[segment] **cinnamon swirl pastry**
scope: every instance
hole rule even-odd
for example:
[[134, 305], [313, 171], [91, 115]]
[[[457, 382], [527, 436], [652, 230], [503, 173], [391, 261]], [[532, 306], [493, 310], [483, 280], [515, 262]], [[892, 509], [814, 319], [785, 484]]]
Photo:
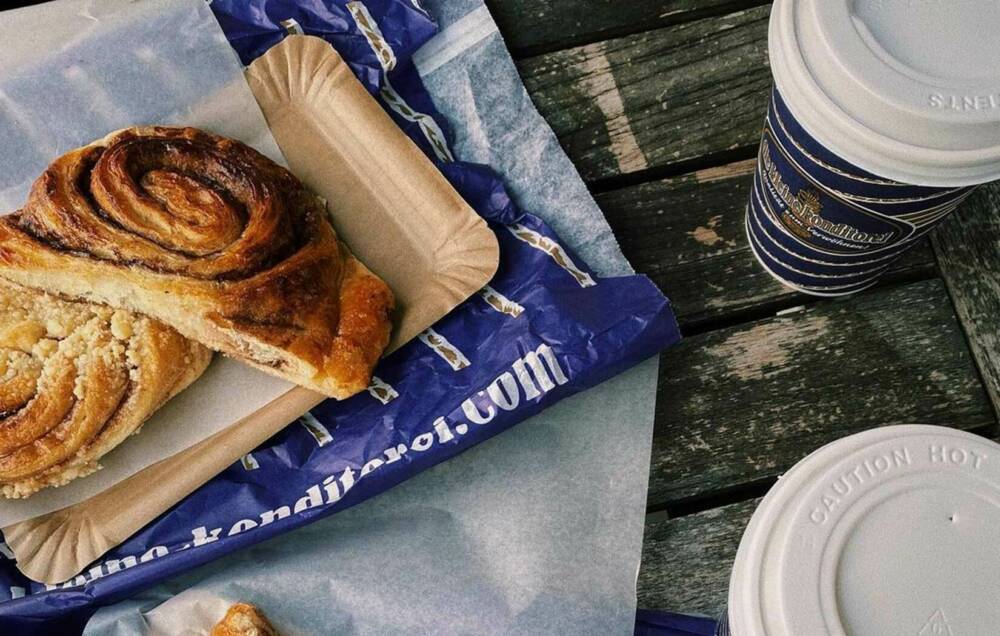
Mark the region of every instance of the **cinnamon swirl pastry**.
[[339, 242], [321, 202], [289, 172], [243, 144], [191, 128], [146, 127], [126, 129], [58, 158], [36, 182], [24, 209], [0, 220], [0, 275], [19, 284], [146, 314], [166, 323], [188, 337], [270, 373], [335, 398], [345, 398], [366, 388], [373, 368], [389, 340], [393, 299], [390, 289]]
[[98, 459], [131, 435], [158, 408], [200, 376], [210, 361], [211, 351], [150, 318], [87, 303], [62, 301], [50, 295], [0, 281], [0, 493], [9, 498], [25, 497], [46, 486], [57, 486], [98, 469]]

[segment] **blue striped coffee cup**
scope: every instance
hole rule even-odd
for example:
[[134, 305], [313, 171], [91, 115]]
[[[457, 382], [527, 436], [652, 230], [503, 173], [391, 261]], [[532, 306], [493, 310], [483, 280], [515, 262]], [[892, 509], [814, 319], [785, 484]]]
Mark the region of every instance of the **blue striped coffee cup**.
[[874, 284], [904, 252], [914, 246], [982, 184], [1000, 178], [1000, 4], [994, 0], [962, 0], [956, 3], [914, 2], [907, 0], [776, 0], [771, 11], [769, 54], [775, 83], [760, 144], [753, 190], [747, 207], [746, 230], [753, 253], [768, 272], [790, 287], [815, 296], [838, 296], [856, 292]]
[[808, 134], [791, 113], [777, 88], [773, 90], [758, 156], [758, 162], [746, 220], [748, 236], [753, 253], [770, 273], [787, 285], [805, 293], [826, 296], [849, 294], [871, 286], [893, 263], [972, 193], [976, 186], [956, 187], [924, 187], [881, 178], [841, 159]]

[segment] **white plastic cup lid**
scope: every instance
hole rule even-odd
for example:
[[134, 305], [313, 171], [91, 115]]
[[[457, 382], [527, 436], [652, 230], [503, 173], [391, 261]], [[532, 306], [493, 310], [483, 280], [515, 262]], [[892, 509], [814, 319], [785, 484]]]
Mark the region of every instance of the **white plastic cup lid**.
[[775, 0], [771, 17], [769, 43], [772, 70], [778, 87], [790, 110], [808, 132], [831, 151], [855, 165], [880, 176], [910, 184], [945, 187], [980, 184], [1000, 178], [1000, 2], [992, 0]]
[[874, 430], [834, 442], [807, 457], [781, 478], [755, 512], [739, 547], [730, 585], [729, 616], [733, 636], [862, 636], [873, 635], [952, 636], [1000, 634], [1000, 445], [978, 436], [942, 427], [900, 426]]

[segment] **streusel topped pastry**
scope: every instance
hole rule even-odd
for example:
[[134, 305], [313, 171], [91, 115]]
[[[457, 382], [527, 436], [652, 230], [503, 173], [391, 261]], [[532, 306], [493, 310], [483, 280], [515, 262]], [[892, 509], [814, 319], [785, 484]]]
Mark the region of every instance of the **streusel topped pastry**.
[[184, 338], [174, 330], [147, 317], [94, 304], [67, 301], [0, 281], [0, 493], [11, 498], [25, 497], [46, 486], [58, 486], [99, 469], [98, 460], [136, 430], [156, 409], [199, 377], [211, 360], [211, 350]]

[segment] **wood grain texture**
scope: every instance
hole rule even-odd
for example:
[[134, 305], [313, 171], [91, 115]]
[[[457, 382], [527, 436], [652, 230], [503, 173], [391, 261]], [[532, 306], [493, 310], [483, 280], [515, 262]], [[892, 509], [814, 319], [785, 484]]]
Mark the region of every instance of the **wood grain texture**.
[[[764, 271], [752, 255], [744, 229], [745, 207], [750, 190], [755, 162], [750, 160], [599, 194], [597, 200], [607, 217], [625, 254], [637, 271], [649, 275], [672, 301], [679, 320], [684, 330], [697, 329], [706, 322], [743, 314], [755, 315], [811, 299], [780, 284]], [[928, 242], [924, 240], [894, 265], [885, 278], [889, 281], [933, 276], [935, 269], [934, 255]]]
[[523, 60], [518, 66], [535, 103], [586, 180], [592, 181], [675, 164], [726, 151], [757, 146], [772, 80], [767, 66], [766, 41], [769, 7], [765, 6], [717, 17], [650, 31]]
[[637, 588], [639, 606], [646, 608], [671, 609], [717, 617], [721, 615], [727, 604], [728, 587], [732, 565], [744, 530], [761, 499], [754, 499], [679, 518], [647, 521], [645, 532], [642, 559]]
[[[582, 0], [567, 11], [564, 0], [492, 0], [491, 4], [509, 44], [523, 53], [582, 43], [588, 44], [524, 59], [518, 64], [533, 99], [594, 191], [630, 261], [670, 295], [685, 331], [696, 332], [749, 320], [695, 336], [662, 356], [648, 503], [652, 509], [689, 510], [719, 504], [719, 495], [749, 497], [815, 448], [838, 438], [873, 427], [914, 422], [950, 425], [996, 436], [1000, 401], [1000, 355], [997, 342], [1000, 189], [985, 189], [936, 233], [934, 247], [926, 240], [895, 264], [881, 287], [838, 302], [807, 299], [771, 280], [750, 254], [742, 224], [754, 162], [724, 163], [751, 155], [757, 144], [771, 81], [766, 54], [767, 6], [740, 10], [726, 1], [644, 0], [628, 3]], [[745, 526], [759, 500], [755, 499], [669, 520], [653, 514], [647, 525], [638, 589], [639, 605], [717, 615], [724, 609], [732, 560]], [[652, 178], [715, 163], [726, 165], [666, 179]], [[807, 307], [794, 313], [752, 320], [801, 302]], [[936, 253], [949, 287], [937, 278]]]
[[1000, 183], [994, 183], [980, 189], [958, 210], [932, 233], [935, 250], [938, 256], [940, 268], [949, 290], [957, 313], [968, 338], [970, 347], [996, 412], [1000, 417], [1000, 319]]
[[714, 331], [688, 339], [662, 355], [648, 501], [653, 508], [775, 477], [812, 450], [835, 439], [870, 428], [893, 424], [926, 423], [995, 431], [996, 418], [976, 370], [942, 281], [935, 279], [868, 292], [839, 301], [820, 302], [798, 312]]
[[712, 15], [719, 15], [767, 3], [768, 0], [629, 0], [625, 2], [618, 0], [487, 0], [486, 3], [515, 56], [533, 55], [693, 20]]

